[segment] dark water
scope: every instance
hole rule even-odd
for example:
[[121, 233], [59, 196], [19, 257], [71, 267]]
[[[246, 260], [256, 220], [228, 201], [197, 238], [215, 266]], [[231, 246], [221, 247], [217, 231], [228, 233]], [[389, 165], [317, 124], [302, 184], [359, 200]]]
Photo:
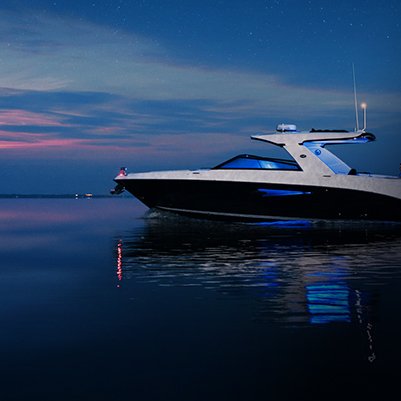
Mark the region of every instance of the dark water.
[[0, 367], [0, 400], [161, 400], [398, 399], [401, 347], [401, 226], [388, 224], [356, 225], [300, 222], [292, 225], [259, 225], [201, 222], [152, 212], [143, 217], [146, 211], [135, 199], [26, 199], [0, 200]]

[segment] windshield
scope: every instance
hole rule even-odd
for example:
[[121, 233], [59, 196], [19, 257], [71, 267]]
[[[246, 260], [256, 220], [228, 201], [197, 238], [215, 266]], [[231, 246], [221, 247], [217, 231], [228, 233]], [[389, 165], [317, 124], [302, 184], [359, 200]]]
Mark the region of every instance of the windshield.
[[280, 170], [296, 170], [301, 171], [301, 169], [295, 161], [289, 160], [266, 158], [256, 156], [248, 155], [239, 155], [213, 168], [216, 169], [257, 169]]

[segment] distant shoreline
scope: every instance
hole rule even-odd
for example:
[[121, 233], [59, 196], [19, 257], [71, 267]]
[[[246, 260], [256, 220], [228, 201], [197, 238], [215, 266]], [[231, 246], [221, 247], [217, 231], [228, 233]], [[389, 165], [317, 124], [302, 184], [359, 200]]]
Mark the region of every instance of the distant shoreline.
[[[108, 195], [84, 194], [50, 194], [52, 195], [44, 194], [0, 194], [0, 199], [42, 199], [40, 198], [47, 199], [57, 199], [55, 198], [64, 199], [80, 199], [101, 198], [123, 198], [126, 196], [122, 195], [118, 196]], [[132, 197], [132, 195], [129, 196]]]

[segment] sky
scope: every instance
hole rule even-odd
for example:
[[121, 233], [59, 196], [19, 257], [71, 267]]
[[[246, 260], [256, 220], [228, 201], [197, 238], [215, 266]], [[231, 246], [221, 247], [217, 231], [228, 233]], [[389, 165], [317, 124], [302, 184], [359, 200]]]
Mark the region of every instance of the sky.
[[352, 70], [354, 64], [358, 103], [367, 102], [367, 131], [376, 134], [377, 142], [358, 146], [330, 148], [352, 167], [360, 171], [397, 175], [401, 156], [401, 5], [399, 0], [302, 0], [274, 1], [236, 0], [133, 0], [10, 0], [0, 5], [0, 193], [41, 194], [89, 193], [108, 194], [120, 167], [125, 166], [129, 172], [212, 167], [240, 153], [277, 156], [274, 146], [250, 140], [250, 135], [273, 133], [278, 123], [297, 124], [298, 130], [323, 129], [356, 129]]

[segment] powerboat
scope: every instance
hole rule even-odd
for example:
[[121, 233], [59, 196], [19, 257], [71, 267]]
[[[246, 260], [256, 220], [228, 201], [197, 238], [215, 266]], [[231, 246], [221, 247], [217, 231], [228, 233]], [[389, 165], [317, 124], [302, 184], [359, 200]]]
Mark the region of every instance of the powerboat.
[[395, 176], [374, 175], [369, 173], [361, 173], [350, 167], [327, 149], [327, 145], [344, 144], [364, 144], [376, 140], [375, 136], [363, 129], [350, 132], [339, 130], [314, 130], [298, 132], [296, 126], [291, 124], [279, 124], [276, 133], [251, 136], [252, 139], [275, 145], [287, 151], [292, 159], [281, 159], [255, 156], [246, 154], [239, 155], [212, 168], [191, 170], [164, 171], [141, 173], [127, 173], [127, 168], [122, 168], [119, 175], [113, 179], [118, 184], [111, 192], [117, 195], [125, 189], [148, 207], [193, 217], [222, 220], [261, 222], [295, 220], [356, 220], [401, 222], [401, 179]]

